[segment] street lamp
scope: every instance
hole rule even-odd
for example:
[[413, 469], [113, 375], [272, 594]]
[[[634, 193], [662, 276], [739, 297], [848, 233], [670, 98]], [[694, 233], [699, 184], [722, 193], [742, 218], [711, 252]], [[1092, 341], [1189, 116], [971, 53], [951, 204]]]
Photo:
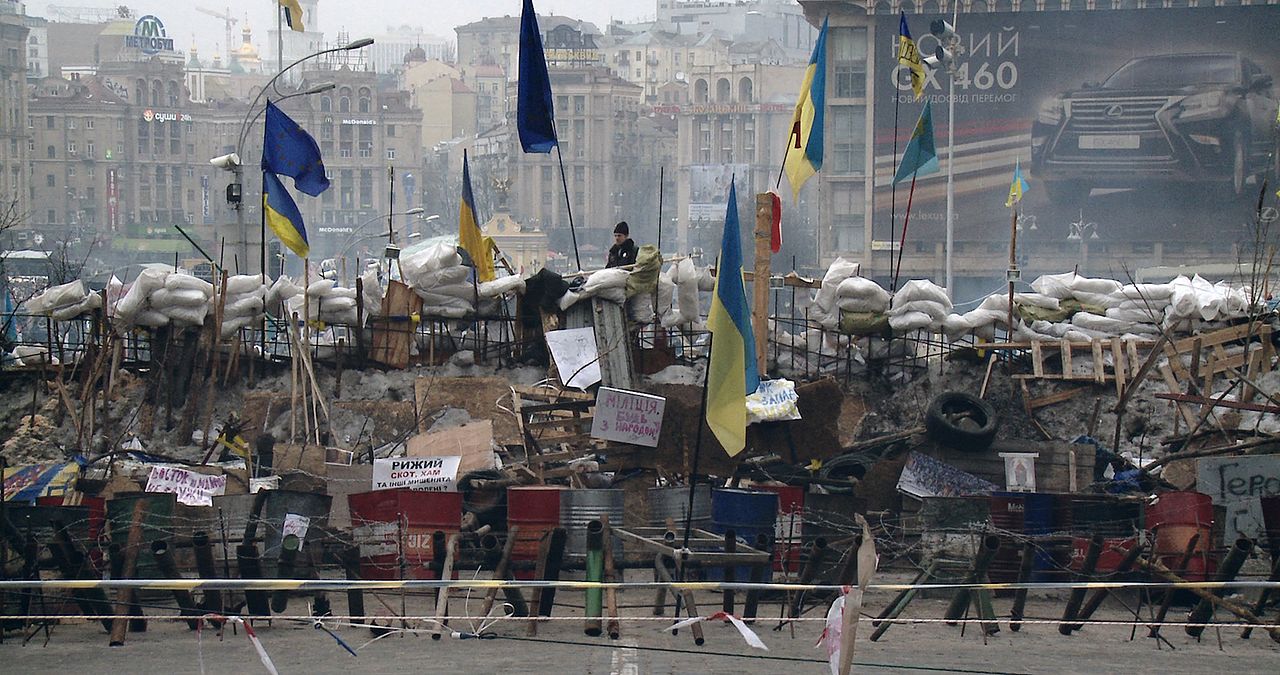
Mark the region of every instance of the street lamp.
[[[278, 95], [277, 102], [298, 96], [310, 95], [333, 89], [334, 83], [323, 83], [304, 91], [286, 95], [281, 95], [276, 85], [280, 77], [294, 67], [307, 60], [335, 52], [356, 50], [374, 44], [373, 38], [363, 38], [342, 46], [321, 50], [298, 59], [279, 71], [264, 85], [250, 105], [241, 124], [235, 147], [235, 152], [209, 160], [213, 165], [233, 172], [234, 182], [228, 187], [227, 196], [228, 203], [237, 211], [237, 232], [240, 239], [240, 249], [246, 265], [248, 264], [248, 239], [243, 206], [243, 165], [241, 161], [245, 139], [263, 110], [253, 111], [269, 88]], [[262, 226], [260, 268], [264, 274], [266, 269], [265, 222]]]
[[1066, 239], [1080, 242], [1080, 270], [1082, 274], [1087, 267], [1087, 261], [1088, 251], [1087, 240], [1095, 240], [1099, 239], [1097, 222], [1086, 222], [1081, 208], [1078, 220], [1069, 224], [1069, 232]]
[[[369, 218], [353, 228], [351, 232], [333, 257], [335, 261], [345, 258], [353, 246], [359, 242], [380, 237], [383, 233], [378, 233], [362, 236], [358, 236], [362, 230], [374, 223], [386, 218], [393, 218], [399, 216], [412, 216], [421, 215], [426, 210], [422, 207], [415, 207], [404, 211], [380, 214]], [[428, 221], [439, 218], [438, 214], [424, 219]]]
[[946, 197], [945, 250], [945, 285], [948, 296], [954, 301], [953, 274], [954, 214], [954, 129], [955, 95], [954, 91], [957, 67], [955, 56], [959, 54], [963, 48], [959, 37], [953, 28], [959, 12], [957, 6], [951, 24], [942, 19], [931, 21], [930, 32], [940, 43], [933, 57], [925, 58], [926, 62], [933, 67], [942, 67], [948, 75], [948, 135]]

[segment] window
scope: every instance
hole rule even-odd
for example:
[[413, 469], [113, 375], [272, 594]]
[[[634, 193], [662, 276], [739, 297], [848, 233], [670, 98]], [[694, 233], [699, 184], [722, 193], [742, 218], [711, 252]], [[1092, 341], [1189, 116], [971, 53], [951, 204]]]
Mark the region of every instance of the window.
[[66, 121], [66, 128], [69, 130], [73, 130], [77, 128], [76, 119], [73, 117], [68, 117]]
[[56, 187], [56, 179], [54, 174], [47, 174], [46, 179], [46, 187]]
[[385, 133], [387, 137], [396, 137], [396, 125], [392, 124], [385, 125]]
[[49, 145], [46, 152], [48, 159], [56, 159], [56, 149], [54, 145]]
[[579, 115], [585, 114], [585, 96], [573, 96], [574, 108], [574, 114]]
[[831, 146], [833, 171], [838, 174], [861, 174], [865, 172], [865, 133], [866, 111], [864, 106], [829, 106], [832, 131], [827, 137]]
[[55, 120], [54, 116], [46, 116], [46, 129], [55, 129]]
[[351, 109], [351, 105], [349, 97], [344, 96], [339, 99], [339, 113], [349, 113]]
[[29, 139], [27, 144], [29, 153], [34, 153], [35, 147], [35, 143], [33, 139]]
[[69, 155], [77, 155], [77, 145], [75, 141], [68, 141], [68, 146], [67, 151]]
[[386, 153], [386, 158], [389, 160], [396, 160], [396, 153], [395, 148], [387, 148]]
[[[834, 82], [834, 98], [862, 98], [866, 96], [866, 72], [867, 34], [865, 28], [838, 28], [833, 30], [835, 39], [829, 44], [828, 51], [833, 64]], [[901, 77], [909, 77], [904, 72]]]
[[47, 212], [47, 223], [56, 223], [57, 221], [56, 211], [50, 208]]
[[833, 247], [837, 252], [862, 252], [864, 248], [865, 225], [864, 212], [864, 185], [860, 183], [833, 183], [832, 217], [833, 221]]
[[329, 96], [323, 96], [320, 100], [320, 108], [321, 112], [332, 112], [332, 98]]
[[361, 113], [367, 113], [371, 112], [371, 99], [367, 97], [362, 96], [358, 101], [358, 111]]
[[92, 158], [96, 158], [96, 149], [95, 142], [91, 141], [86, 141], [86, 153], [87, 157]]
[[85, 129], [89, 130], [93, 130], [95, 127], [95, 123], [94, 119], [90, 118], [85, 118]]
[[72, 178], [76, 177], [77, 173], [75, 166], [69, 166], [67, 169], [67, 174], [68, 178]]

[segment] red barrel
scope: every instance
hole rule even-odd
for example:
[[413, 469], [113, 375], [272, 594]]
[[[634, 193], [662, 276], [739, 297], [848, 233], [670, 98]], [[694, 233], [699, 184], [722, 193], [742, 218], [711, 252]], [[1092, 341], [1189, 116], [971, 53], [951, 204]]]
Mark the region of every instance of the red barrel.
[[798, 573], [800, 566], [800, 554], [803, 546], [802, 537], [802, 526], [804, 515], [805, 488], [796, 486], [782, 485], [756, 485], [758, 489], [778, 494], [778, 514], [775, 523], [775, 553], [774, 570], [781, 572]]
[[1184, 578], [1191, 581], [1208, 580], [1215, 566], [1210, 557], [1212, 528], [1214, 519], [1212, 501], [1209, 495], [1190, 491], [1173, 491], [1159, 494], [1157, 500], [1146, 508], [1146, 529], [1154, 532], [1154, 552], [1161, 562], [1172, 569], [1176, 567], [1192, 536], [1198, 532], [1200, 536], [1188, 565]]
[[[1104, 537], [1100, 554], [1094, 569], [1095, 573], [1112, 573], [1116, 572], [1129, 551], [1137, 541], [1136, 537], [1123, 538], [1115, 537]], [[1077, 571], [1081, 570], [1091, 542], [1091, 537], [1074, 536], [1072, 542], [1070, 569]]]
[[348, 495], [354, 538], [360, 549], [362, 579], [384, 580], [405, 578], [418, 579], [437, 579], [438, 575], [427, 568], [434, 555], [432, 540], [435, 532], [440, 531], [447, 537], [460, 531], [462, 512], [462, 495], [456, 492], [427, 492], [401, 488]]
[[[534, 561], [538, 559], [541, 541], [550, 531], [561, 525], [561, 495], [563, 488], [551, 486], [523, 486], [508, 488], [507, 501], [508, 527], [515, 526], [519, 528], [512, 550], [511, 561]], [[532, 573], [525, 571], [518, 571], [515, 577], [532, 579]]]

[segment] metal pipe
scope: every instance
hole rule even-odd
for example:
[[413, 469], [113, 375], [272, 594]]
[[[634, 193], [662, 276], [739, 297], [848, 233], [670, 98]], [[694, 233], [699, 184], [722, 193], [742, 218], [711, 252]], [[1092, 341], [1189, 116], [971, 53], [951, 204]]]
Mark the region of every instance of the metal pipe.
[[[1252, 610], [1254, 614], [1261, 616], [1267, 605], [1273, 589], [1265, 587], [1262, 591], [1258, 600], [1255, 604]], [[1274, 582], [1280, 582], [1280, 555], [1276, 555], [1273, 551], [1273, 564], [1267, 581]], [[1241, 639], [1250, 639], [1252, 632], [1252, 627], [1248, 627], [1242, 632]]]
[[[1025, 607], [1028, 595], [1028, 589], [1020, 588], [1015, 593], [1013, 605], [1010, 612], [1010, 630], [1017, 633], [1020, 629], [1022, 620], [1025, 614]], [[1035, 551], [1035, 544], [1031, 541], [1026, 541], [1023, 546], [1017, 583], [1024, 584], [1029, 582], [1032, 574]]]
[[[250, 542], [241, 544], [236, 547], [237, 568], [242, 579], [258, 579], [262, 577], [261, 559], [256, 545]], [[260, 590], [245, 590], [246, 605], [250, 614], [260, 616], [269, 616], [271, 612], [268, 596], [268, 592]]]
[[915, 586], [932, 577], [937, 565], [937, 561], [932, 561], [926, 569], [920, 572], [912, 582], [912, 588], [903, 590], [889, 607], [877, 618], [881, 621], [873, 621], [874, 630], [870, 638], [871, 641], [877, 641], [893, 624], [893, 620], [897, 618], [912, 600], [916, 594], [918, 590]]
[[[1243, 564], [1253, 549], [1253, 541], [1245, 537], [1240, 537], [1235, 542], [1220, 566], [1213, 581], [1222, 582], [1229, 582], [1234, 580]], [[1209, 619], [1213, 612], [1213, 603], [1207, 598], [1202, 598], [1200, 603], [1188, 614], [1187, 621], [1191, 624], [1202, 624]], [[1205, 629], [1205, 625], [1189, 625], [1184, 628], [1187, 635], [1193, 637], [1199, 637]], [[1224, 588], [1211, 589], [1211, 595], [1221, 599], [1225, 592]]]
[[[1069, 627], [1073, 631], [1083, 629], [1085, 623], [1100, 606], [1109, 593], [1109, 588], [1096, 589], [1077, 616], [1077, 623]], [[1133, 566], [1144, 549], [1143, 545], [1139, 542], [1135, 541], [1115, 571], [1115, 574], [1121, 574], [1129, 571]]]
[[[212, 546], [208, 533], [201, 531], [196, 531], [192, 537], [192, 541], [197, 572], [201, 579], [216, 579], [217, 575]], [[216, 614], [221, 614], [223, 607], [221, 591], [213, 590], [205, 590], [203, 594], [203, 601], [201, 606], [205, 611]]]
[[[142, 542], [144, 521], [149, 509], [149, 502], [144, 498], [137, 498], [133, 508], [125, 547], [121, 561], [118, 575], [112, 575], [118, 578], [133, 578], [136, 568], [137, 554]], [[134, 622], [121, 618], [115, 618], [112, 623], [109, 641], [109, 646], [123, 646], [127, 631], [135, 626]], [[134, 607], [135, 590], [125, 587], [118, 592], [115, 613], [118, 617], [131, 613]], [[145, 630], [145, 621], [142, 625], [142, 630]]]
[[[159, 568], [164, 576], [171, 579], [180, 579], [181, 575], [178, 570], [172, 555], [169, 550], [169, 545], [165, 540], [157, 539], [151, 543], [152, 554]], [[182, 589], [173, 589], [172, 594], [181, 611], [182, 616], [199, 616], [200, 612], [190, 592]], [[198, 626], [198, 620], [190, 618], [187, 622], [190, 630], [196, 630]]]
[[[737, 535], [734, 529], [730, 528], [725, 530], [723, 549], [724, 553], [729, 554], [736, 554]], [[733, 591], [727, 589], [722, 592], [722, 609], [726, 614], [734, 614], [735, 599]], [[734, 583], [736, 580], [736, 567], [733, 565], [725, 565], [723, 573], [724, 581], [728, 583]]]
[[[1172, 604], [1176, 590], [1171, 588], [1166, 590], [1160, 607], [1154, 619], [1154, 624], [1149, 627], [1149, 638], [1159, 638], [1160, 626], [1163, 622]], [[1185, 548], [1174, 573], [1180, 577], [1185, 576], [1186, 570], [1195, 551], [1200, 538], [1200, 533], [1194, 533], [1188, 540]]]
[[[603, 525], [600, 520], [592, 520], [587, 524], [586, 543], [586, 581], [591, 582], [600, 582], [603, 578], [604, 548]], [[599, 636], [602, 632], [603, 592], [597, 588], [585, 590], [585, 611], [584, 634], [594, 637]]]
[[[771, 568], [773, 563], [774, 550], [768, 534], [758, 533], [754, 542], [755, 548], [769, 553], [769, 558], [766, 562], [752, 566], [749, 581], [753, 583], [761, 583]], [[746, 594], [744, 602], [743, 617], [744, 621], [752, 622], [757, 614], [760, 591], [756, 589], [750, 589]]]
[[[341, 562], [348, 580], [361, 580], [359, 546], [351, 545], [343, 548], [341, 552]], [[365, 613], [363, 591], [357, 588], [349, 588], [347, 592], [348, 614], [355, 617], [354, 621], [362, 624]]]
[[[996, 535], [989, 534], [984, 536], [974, 559], [972, 567], [965, 580], [965, 584], [976, 584], [985, 574], [989, 565], [999, 548], [1000, 540]], [[943, 617], [952, 623], [963, 615], [970, 600], [970, 589], [964, 588], [957, 590]]]
[[[799, 583], [803, 585], [811, 584], [817, 573], [828, 551], [828, 545], [825, 537], [818, 537], [810, 543], [805, 565], [801, 572]], [[791, 603], [790, 615], [793, 619], [799, 617], [803, 604], [805, 592], [801, 591], [796, 594]]]
[[[1072, 631], [1073, 624], [1085, 595], [1087, 589], [1077, 588], [1071, 591], [1063, 617], [1059, 627], [1059, 632], [1064, 635], [1069, 635]], [[1089, 579], [1093, 576], [1101, 552], [1104, 539], [1101, 534], [1094, 534], [1090, 542], [1079, 576], [1085, 579]]]
[[[281, 550], [277, 562], [277, 578], [288, 579], [294, 577], [296, 561], [301, 545], [301, 539], [296, 534], [290, 534], [283, 537], [281, 544]], [[271, 610], [277, 613], [282, 613], [287, 610], [289, 601], [289, 591], [281, 589], [272, 592], [270, 602]]]
[[[85, 565], [87, 559], [79, 550], [61, 525], [55, 522], [54, 526], [58, 541], [52, 542], [48, 547], [53, 558], [64, 577], [68, 579], [84, 579], [91, 578]], [[104, 591], [100, 587], [72, 591], [72, 597], [84, 613], [89, 616], [106, 616], [112, 613], [111, 608]], [[38, 569], [38, 547], [33, 538], [23, 547], [24, 569], [34, 571]], [[111, 620], [102, 618], [102, 624], [106, 630], [111, 631]]]

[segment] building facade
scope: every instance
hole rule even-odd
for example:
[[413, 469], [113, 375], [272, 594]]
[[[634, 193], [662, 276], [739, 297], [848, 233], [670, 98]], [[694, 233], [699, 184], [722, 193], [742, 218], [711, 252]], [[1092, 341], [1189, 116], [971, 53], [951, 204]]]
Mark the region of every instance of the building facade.
[[[30, 208], [27, 165], [30, 152], [26, 87], [26, 61], [28, 29], [13, 2], [0, 7], [0, 227], [13, 227], [23, 221]], [[15, 13], [7, 13], [6, 9], [13, 9]]]

